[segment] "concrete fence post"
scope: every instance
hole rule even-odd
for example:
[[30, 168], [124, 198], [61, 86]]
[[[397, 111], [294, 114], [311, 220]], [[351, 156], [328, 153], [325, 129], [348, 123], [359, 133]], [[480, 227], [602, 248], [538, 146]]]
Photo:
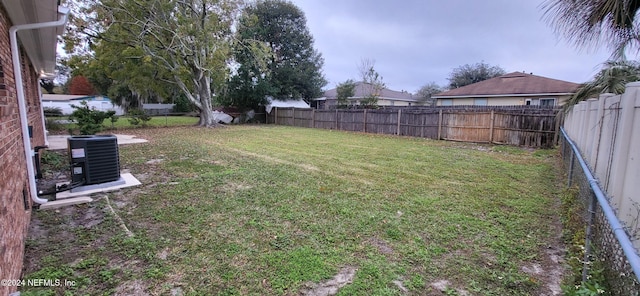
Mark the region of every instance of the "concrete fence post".
[[588, 130], [587, 125], [588, 127], [588, 101], [582, 101], [577, 105], [579, 111], [578, 115], [579, 119], [579, 132], [576, 138], [578, 142], [577, 145], [582, 153], [584, 153], [584, 146], [586, 142], [586, 135]]
[[594, 136], [592, 140], [596, 142], [589, 158], [592, 160], [592, 165], [594, 173], [597, 172], [599, 166], [599, 152], [601, 149], [603, 138], [603, 129], [605, 117], [604, 108], [608, 97], [613, 96], [613, 94], [603, 94], [599, 96], [597, 104], [596, 121], [596, 125], [595, 123], [597, 133]]
[[[610, 187], [612, 188], [611, 197], [612, 206], [618, 210], [618, 217], [629, 226], [638, 215], [633, 203], [640, 203], [640, 197], [637, 192], [640, 192], [640, 138], [637, 133], [640, 129], [640, 114], [635, 110], [640, 110], [640, 82], [626, 84], [626, 89], [621, 98], [621, 111], [616, 138], [622, 140], [617, 142], [614, 149], [615, 153], [613, 157]], [[636, 241], [635, 246], [640, 248], [640, 241]]]
[[598, 137], [595, 135], [599, 133], [599, 121], [597, 117], [598, 113], [598, 106], [599, 104], [598, 99], [593, 98], [588, 100], [587, 101], [587, 105], [585, 133], [584, 134], [585, 138], [585, 142], [583, 150], [583, 155], [592, 169], [595, 167], [595, 163], [594, 158], [591, 157], [597, 145], [596, 140]]
[[601, 98], [604, 105], [603, 109], [600, 145], [597, 150], [595, 174], [601, 181], [605, 191], [608, 192], [612, 192], [609, 186], [611, 180], [610, 175], [612, 164], [614, 151], [618, 141], [626, 141], [616, 136], [619, 119], [621, 111], [619, 108], [621, 100], [621, 95], [609, 95]]

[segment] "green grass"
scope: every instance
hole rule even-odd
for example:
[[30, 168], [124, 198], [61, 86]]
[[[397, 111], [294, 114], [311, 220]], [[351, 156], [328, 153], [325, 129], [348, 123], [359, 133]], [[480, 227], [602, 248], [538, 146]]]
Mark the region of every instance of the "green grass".
[[[148, 127], [162, 127], [181, 126], [185, 126], [194, 125], [198, 122], [199, 118], [190, 116], [154, 116], [146, 123]], [[128, 117], [122, 116], [113, 124], [113, 128], [117, 129], [130, 128], [135, 127], [128, 121]], [[108, 118], [103, 124], [108, 128], [112, 128], [111, 122]]]
[[[199, 119], [198, 117], [186, 116], [154, 116], [146, 123], [147, 127], [164, 127], [187, 126], [191, 126], [197, 124]], [[141, 128], [141, 125], [135, 126], [130, 123], [127, 116], [120, 116], [117, 121], [113, 123], [108, 119], [104, 120], [103, 125], [105, 131], [137, 128]], [[62, 131], [66, 132], [69, 128], [77, 130], [76, 124], [60, 124], [55, 122], [55, 120], [66, 120], [68, 117], [48, 117], [46, 123], [48, 130], [53, 131]]]
[[[75, 278], [88, 278], [92, 284], [73, 288], [80, 294], [114, 293], [120, 283], [140, 279], [152, 294], [168, 294], [178, 286], [185, 295], [296, 295], [311, 282], [318, 283], [331, 278], [345, 265], [357, 268], [353, 282], [340, 290], [339, 295], [400, 295], [404, 293], [392, 282], [399, 281], [412, 295], [435, 293], [430, 283], [444, 279], [452, 283], [443, 294], [454, 295], [460, 290], [481, 295], [534, 295], [543, 282], [520, 269], [522, 265], [542, 261], [555, 228], [549, 222], [560, 213], [556, 206], [556, 174], [554, 153], [411, 138], [273, 126], [233, 126], [215, 129], [190, 127], [140, 130], [140, 137], [153, 138], [152, 142], [120, 147], [122, 166], [141, 178], [144, 186], [111, 195], [112, 201], [121, 201], [126, 204], [116, 210], [136, 237], [127, 238], [109, 217], [95, 228], [76, 230], [76, 246], [103, 241], [102, 249], [80, 247], [76, 253], [86, 264], [71, 263], [79, 258], [65, 258], [69, 251], [54, 253], [56, 266], [70, 267]], [[43, 220], [53, 219], [51, 212], [35, 212]], [[146, 164], [151, 159], [163, 159], [158, 164]], [[103, 201], [90, 206], [104, 209]], [[28, 250], [40, 246], [33, 241]], [[43, 263], [37, 268], [46, 269], [49, 265]], [[53, 226], [61, 222], [48, 221]]]

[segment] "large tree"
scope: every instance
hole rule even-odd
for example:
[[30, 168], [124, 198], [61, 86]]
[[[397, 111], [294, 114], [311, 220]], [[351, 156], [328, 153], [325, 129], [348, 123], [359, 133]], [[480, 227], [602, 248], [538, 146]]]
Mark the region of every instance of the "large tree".
[[630, 46], [638, 48], [640, 44], [639, 23], [636, 17], [640, 7], [640, 1], [636, 0], [547, 0], [543, 6], [546, 18], [555, 28], [558, 33], [562, 34], [571, 42], [578, 47], [597, 47], [603, 44], [613, 50], [613, 56], [617, 58], [624, 57], [625, 49]]
[[87, 35], [112, 44], [122, 44], [141, 54], [137, 57], [143, 62], [151, 64], [169, 75], [171, 80], [188, 100], [196, 106], [200, 113], [200, 126], [212, 126], [218, 124], [213, 120], [212, 97], [219, 92], [226, 78], [232, 32], [231, 28], [240, 8], [239, 0], [131, 0], [127, 1], [113, 0], [102, 0], [95, 3], [93, 12], [94, 21], [100, 25], [92, 28], [104, 28], [104, 30], [93, 30], [80, 26]]
[[[251, 57], [257, 51], [240, 47], [235, 56], [240, 65], [239, 74], [237, 78], [245, 82], [245, 86], [237, 95], [252, 96], [259, 99], [263, 93], [271, 95], [276, 99], [303, 98], [307, 100], [317, 97], [322, 93], [321, 88], [327, 83], [322, 73], [323, 60], [321, 54], [313, 48], [313, 39], [306, 25], [306, 18], [303, 12], [291, 2], [279, 0], [260, 0], [247, 6], [244, 10], [238, 28], [238, 38], [243, 44], [261, 42], [267, 45], [270, 50], [270, 59], [266, 64], [266, 68], [262, 69], [259, 64], [251, 61]], [[253, 94], [246, 93], [251, 90]], [[255, 88], [248, 87], [255, 85]]]
[[[253, 40], [245, 36], [246, 30], [239, 29], [239, 36], [233, 46], [233, 56], [235, 68], [228, 82], [224, 95], [218, 98], [218, 103], [224, 106], [231, 106], [243, 109], [252, 109], [256, 108], [260, 105], [267, 103], [267, 96], [272, 95], [273, 91], [270, 80], [271, 74], [267, 66], [271, 52], [266, 43], [259, 41]], [[240, 27], [244, 26], [241, 22]]]
[[506, 74], [505, 70], [498, 66], [492, 66], [483, 62], [473, 64], [466, 64], [453, 69], [448, 78], [449, 82], [449, 88], [452, 89], [457, 88], [482, 81], [499, 76]]

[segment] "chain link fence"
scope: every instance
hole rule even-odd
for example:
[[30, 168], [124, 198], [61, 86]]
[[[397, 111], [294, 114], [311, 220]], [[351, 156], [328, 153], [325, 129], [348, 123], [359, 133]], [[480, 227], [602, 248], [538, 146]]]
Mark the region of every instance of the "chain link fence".
[[[624, 231], [620, 225], [612, 226], [612, 221], [607, 216], [597, 197], [592, 185], [599, 186], [594, 180], [590, 180], [591, 173], [584, 170], [581, 158], [566, 134], [561, 132], [560, 142], [563, 164], [566, 171], [568, 187], [577, 186], [579, 198], [585, 210], [582, 217], [586, 227], [585, 253], [583, 275], [584, 282], [589, 270], [594, 265], [589, 262], [600, 261], [603, 268], [602, 273], [607, 282], [608, 290], [611, 295], [631, 295], [636, 296], [640, 295], [640, 283], [638, 279], [640, 274], [635, 275], [633, 265], [637, 265], [638, 261], [637, 252], [634, 259], [628, 256], [628, 248], [626, 253], [619, 239], [620, 235], [616, 236], [616, 232]], [[635, 266], [636, 272], [640, 266]]]

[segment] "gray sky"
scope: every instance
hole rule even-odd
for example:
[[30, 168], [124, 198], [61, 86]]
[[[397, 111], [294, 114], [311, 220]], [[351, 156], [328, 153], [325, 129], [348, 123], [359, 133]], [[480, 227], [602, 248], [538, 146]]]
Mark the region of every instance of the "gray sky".
[[579, 83], [590, 80], [609, 56], [608, 50], [578, 50], [555, 33], [543, 18], [542, 0], [320, 0], [291, 0], [306, 14], [308, 27], [315, 40], [314, 47], [322, 54], [325, 61], [323, 69], [328, 83], [324, 89], [329, 89], [348, 79], [359, 80], [357, 68], [363, 58], [375, 59], [375, 69], [379, 72], [388, 88], [396, 90], [404, 90], [414, 93], [424, 84], [433, 81], [440, 85], [446, 85], [448, 76], [455, 67], [483, 61], [491, 65], [498, 65], [508, 72], [521, 71], [547, 77]]

